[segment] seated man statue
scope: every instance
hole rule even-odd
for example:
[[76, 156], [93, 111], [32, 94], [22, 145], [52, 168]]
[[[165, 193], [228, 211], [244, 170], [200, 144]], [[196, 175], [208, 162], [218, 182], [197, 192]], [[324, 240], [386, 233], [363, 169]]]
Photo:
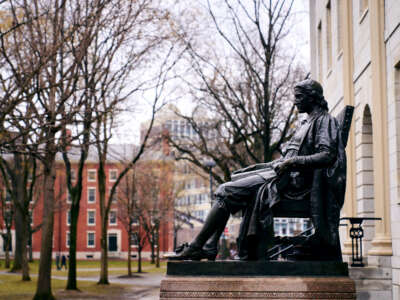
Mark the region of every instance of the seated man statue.
[[174, 255], [168, 258], [178, 260], [199, 260], [203, 259], [216, 260], [218, 241], [225, 227], [230, 215], [243, 210], [243, 216], [238, 239], [239, 257], [244, 260], [258, 260], [266, 258], [266, 245], [271, 244], [273, 219], [274, 214], [284, 215], [290, 211], [307, 211], [314, 226], [314, 233], [308, 240], [308, 249], [318, 249], [313, 251], [314, 259], [333, 260], [341, 260], [341, 256], [338, 231], [340, 210], [343, 204], [344, 198], [346, 175], [346, 160], [339, 123], [336, 119], [328, 113], [328, 106], [323, 94], [322, 86], [316, 81], [308, 79], [299, 83], [294, 87], [295, 105], [299, 113], [307, 113], [307, 120], [303, 121], [288, 144], [285, 155], [281, 158], [272, 162], [253, 165], [232, 173], [243, 175], [245, 172], [259, 170], [252, 175], [244, 176], [233, 175], [241, 178], [220, 185], [215, 193], [216, 202], [209, 213], [201, 230], [191, 243], [183, 247]]

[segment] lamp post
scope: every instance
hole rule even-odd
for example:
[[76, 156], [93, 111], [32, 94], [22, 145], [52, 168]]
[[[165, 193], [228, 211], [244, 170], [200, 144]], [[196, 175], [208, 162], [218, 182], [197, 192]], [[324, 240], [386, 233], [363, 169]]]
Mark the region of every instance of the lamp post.
[[210, 204], [212, 207], [213, 203], [213, 189], [212, 184], [213, 186], [212, 173], [212, 168], [215, 167], [216, 163], [212, 160], [209, 160], [205, 162], [205, 166], [209, 169], [209, 178], [210, 184], [209, 182], [210, 188]]

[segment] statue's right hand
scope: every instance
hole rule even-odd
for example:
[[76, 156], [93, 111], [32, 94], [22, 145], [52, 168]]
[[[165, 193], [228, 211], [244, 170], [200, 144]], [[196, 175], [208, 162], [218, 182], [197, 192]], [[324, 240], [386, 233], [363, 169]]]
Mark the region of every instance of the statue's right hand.
[[233, 170], [232, 175], [238, 174], [243, 172], [243, 169], [239, 169], [234, 171]]
[[240, 169], [237, 170], [232, 173], [233, 174], [237, 174], [247, 172], [252, 170], [255, 169], [255, 165], [250, 165], [250, 166]]

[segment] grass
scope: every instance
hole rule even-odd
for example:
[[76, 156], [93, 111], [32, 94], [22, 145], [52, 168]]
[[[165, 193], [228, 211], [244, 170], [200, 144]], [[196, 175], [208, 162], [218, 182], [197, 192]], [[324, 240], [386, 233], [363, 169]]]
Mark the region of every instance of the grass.
[[[22, 282], [19, 275], [8, 275], [0, 274], [0, 300], [19, 300], [32, 299], [35, 292], [37, 283], [36, 278], [32, 278], [32, 280], [28, 282]], [[101, 295], [101, 296], [114, 294], [122, 294], [129, 289], [128, 285], [117, 284], [107, 285], [109, 286], [98, 285], [94, 282], [84, 281], [79, 281], [78, 285], [81, 292], [79, 293], [81, 297], [86, 297], [89, 295]], [[57, 299], [62, 299], [69, 294], [77, 292], [65, 291], [66, 280], [62, 280], [52, 279], [52, 293], [57, 296]]]
[[[95, 277], [99, 276], [100, 265], [100, 261], [94, 260], [78, 260], [77, 263], [77, 277]], [[108, 267], [109, 271], [109, 275], [115, 276], [127, 274], [127, 262], [124, 260], [109, 260]], [[149, 261], [142, 261], [142, 271], [149, 273], [165, 273], [166, 267], [166, 262], [161, 262], [161, 268], [156, 268], [154, 264], [151, 265]], [[62, 270], [57, 270], [53, 260], [52, 273], [53, 276], [58, 276], [67, 277], [68, 271], [64, 269]], [[30, 274], [37, 274], [39, 267], [39, 262], [40, 261], [36, 260], [29, 264], [30, 270]], [[134, 261], [131, 268], [132, 272], [137, 272], [137, 263], [138, 262]], [[8, 271], [4, 267], [4, 261], [1, 261], [0, 266], [0, 271]]]

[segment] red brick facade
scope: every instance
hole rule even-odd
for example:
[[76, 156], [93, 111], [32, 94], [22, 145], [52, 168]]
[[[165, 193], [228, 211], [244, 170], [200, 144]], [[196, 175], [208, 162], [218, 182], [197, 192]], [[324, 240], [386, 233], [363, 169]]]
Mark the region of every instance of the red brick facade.
[[[97, 259], [100, 257], [100, 247], [101, 223], [99, 201], [99, 193], [97, 183], [97, 169], [98, 167], [96, 163], [87, 163], [84, 168], [83, 177], [83, 186], [78, 223], [77, 258], [82, 259], [92, 258]], [[53, 256], [60, 254], [68, 255], [69, 248], [68, 245], [69, 232], [68, 215], [69, 206], [68, 199], [68, 193], [65, 181], [65, 171], [64, 166], [61, 162], [57, 168], [57, 173], [55, 187], [55, 192], [56, 198], [54, 220], [53, 249]], [[109, 220], [108, 233], [109, 257], [126, 258], [128, 253], [128, 235], [126, 229], [118, 217], [118, 210], [123, 208], [118, 206], [118, 201], [112, 202]], [[171, 220], [160, 223], [160, 253], [171, 251], [173, 246], [173, 232], [172, 211], [171, 213]], [[113, 176], [118, 175], [118, 165], [114, 164], [106, 164], [106, 197], [114, 182]], [[43, 199], [39, 199], [33, 211], [33, 227], [41, 223], [43, 207]], [[40, 254], [41, 240], [41, 232], [40, 230], [33, 234], [32, 241], [33, 257], [38, 258]], [[150, 257], [150, 247], [147, 242], [141, 255], [145, 258]], [[131, 246], [132, 255], [136, 255], [137, 247]], [[0, 241], [0, 255], [4, 254], [2, 245], [3, 241]], [[14, 249], [15, 243], [15, 232], [13, 232], [13, 245], [12, 249]], [[73, 166], [77, 171], [77, 166]]]

